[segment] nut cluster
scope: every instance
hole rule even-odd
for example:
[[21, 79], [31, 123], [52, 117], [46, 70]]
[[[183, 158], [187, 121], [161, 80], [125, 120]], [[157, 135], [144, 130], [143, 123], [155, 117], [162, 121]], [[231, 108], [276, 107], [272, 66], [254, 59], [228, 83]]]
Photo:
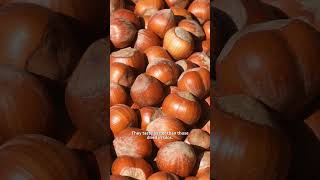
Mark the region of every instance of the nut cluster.
[[114, 138], [113, 143], [115, 160], [112, 165], [112, 177], [120, 176], [138, 179], [163, 179], [196, 178], [209, 179], [210, 173], [210, 121], [207, 114], [210, 102], [210, 0], [140, 0], [127, 2], [120, 0], [114, 3], [110, 19], [110, 40], [112, 45], [110, 55], [110, 125]]

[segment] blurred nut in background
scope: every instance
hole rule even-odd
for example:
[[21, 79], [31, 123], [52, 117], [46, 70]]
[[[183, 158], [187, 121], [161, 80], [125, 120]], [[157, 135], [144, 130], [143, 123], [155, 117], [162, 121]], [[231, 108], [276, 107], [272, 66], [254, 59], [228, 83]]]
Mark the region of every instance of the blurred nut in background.
[[[39, 5], [47, 8], [53, 11], [66, 16], [71, 17], [80, 23], [81, 27], [85, 30], [87, 34], [89, 34], [95, 38], [99, 38], [102, 34], [105, 35], [106, 27], [107, 9], [106, 10], [107, 5], [107, 1], [101, 0], [97, 0], [93, 1], [85, 0], [80, 1], [76, 0], [1, 0], [7, 3], [15, 2], [18, 3], [29, 3]], [[117, 0], [120, 2], [122, 1]]]
[[101, 39], [92, 44], [88, 49], [81, 59], [80, 62], [69, 81], [66, 91], [66, 103], [69, 114], [76, 127], [82, 130], [100, 144], [104, 144], [110, 141], [110, 131], [108, 127], [106, 107], [109, 100], [107, 80], [108, 76], [107, 69], [107, 63], [106, 59], [108, 52], [108, 43], [106, 39]]
[[24, 69], [35, 74], [40, 75], [53, 80], [64, 80], [70, 75], [81, 55], [80, 43], [74, 33], [74, 27], [62, 16], [53, 12], [46, 8], [37, 5], [29, 4], [8, 4], [0, 7], [0, 22], [4, 28], [0, 28], [0, 64], [9, 64], [19, 68]]
[[[213, 144], [213, 155], [212, 155], [216, 173], [221, 177], [225, 179], [233, 178], [240, 179], [248, 174], [254, 179], [272, 179], [275, 174], [283, 179], [287, 177], [291, 159], [291, 155], [290, 145], [287, 137], [275, 122], [275, 116], [264, 105], [252, 98], [245, 96], [233, 96], [218, 97], [212, 102], [215, 102], [212, 114], [212, 119], [214, 120], [215, 134]], [[257, 169], [253, 175], [251, 170], [253, 167]], [[226, 154], [225, 145], [228, 145], [228, 152]], [[239, 170], [240, 166], [244, 170]], [[270, 157], [274, 157], [271, 161]]]
[[40, 135], [24, 135], [14, 138], [1, 146], [0, 147], [0, 175], [1, 179], [12, 179], [12, 177], [18, 177], [24, 179], [45, 179], [49, 180], [58, 179], [65, 180], [69, 179], [88, 180], [89, 178], [83, 165], [75, 153], [68, 149], [61, 143], [53, 139]]
[[[281, 113], [288, 121], [294, 121], [301, 117], [308, 105], [320, 96], [320, 77], [320, 72], [318, 69], [318, 65], [320, 54], [318, 50], [320, 47], [320, 33], [313, 28], [310, 24], [298, 19], [287, 19], [285, 20], [277, 20], [259, 24], [249, 27], [244, 31], [239, 32], [227, 43], [225, 48], [218, 58], [216, 65], [217, 89], [221, 95], [241, 94], [245, 94], [256, 98], [274, 110]], [[277, 36], [270, 32], [271, 29], [276, 32], [283, 33], [283, 36]], [[256, 53], [259, 58], [253, 58], [247, 54]], [[248, 46], [244, 51], [238, 47]], [[280, 76], [286, 83], [278, 81]], [[267, 49], [271, 46], [273, 47], [272, 52]], [[273, 61], [274, 58], [281, 59], [281, 61]], [[251, 43], [253, 42], [260, 42], [252, 46]], [[304, 34], [297, 38], [296, 34]], [[254, 29], [254, 33], [247, 33], [250, 31]], [[299, 48], [302, 43], [305, 48]], [[299, 62], [297, 67], [295, 61]], [[270, 91], [271, 87], [275, 91]], [[235, 58], [240, 56], [244, 58]], [[268, 78], [265, 77], [268, 73]]]
[[47, 91], [37, 79], [27, 72], [15, 68], [7, 65], [0, 65], [0, 98], [2, 103], [0, 105], [0, 113], [1, 117], [0, 124], [0, 144], [7, 140], [16, 136], [28, 133], [38, 133], [52, 136], [55, 131], [58, 124], [56, 124], [54, 107]]
[[315, 0], [297, 0], [293, 1], [287, 0], [262, 0], [262, 2], [263, 2], [278, 8], [285, 13], [290, 17], [294, 18], [295, 17], [301, 17], [306, 20], [313, 25], [319, 32], [320, 28], [319, 14], [320, 10], [319, 8], [320, 6], [319, 1]]
[[[236, 26], [238, 30], [240, 30], [249, 25], [278, 19], [283, 19], [287, 18], [287, 15], [280, 10], [274, 7], [268, 5], [259, 1], [255, 1], [235, 0], [216, 0], [214, 6], [215, 7], [220, 10], [224, 13], [229, 16], [232, 21]], [[230, 6], [230, 2], [234, 4], [234, 6]], [[234, 8], [236, 7], [242, 7], [240, 8]]]

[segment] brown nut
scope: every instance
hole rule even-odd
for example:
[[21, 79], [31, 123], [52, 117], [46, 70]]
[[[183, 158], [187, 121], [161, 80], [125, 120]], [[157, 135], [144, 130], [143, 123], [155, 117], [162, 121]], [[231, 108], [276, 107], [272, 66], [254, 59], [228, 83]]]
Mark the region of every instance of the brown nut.
[[194, 53], [190, 56], [189, 56], [187, 60], [188, 60], [196, 64], [201, 67], [205, 68], [210, 71], [210, 57], [204, 52], [196, 52]]
[[78, 158], [77, 154], [70, 149], [66, 148], [64, 144], [46, 136], [33, 134], [29, 134], [16, 137], [1, 145], [0, 150], [0, 175], [1, 179], [48, 179], [67, 179], [88, 180], [87, 170], [85, 168], [82, 161]]
[[180, 27], [176, 27], [167, 31], [164, 37], [163, 43], [163, 47], [168, 51], [173, 58], [177, 60], [184, 59], [190, 56], [193, 51], [194, 47], [194, 41], [190, 33]]
[[143, 130], [136, 128], [127, 128], [119, 133], [117, 137], [114, 139], [113, 143], [116, 153], [118, 157], [123, 156], [128, 156], [138, 158], [143, 158], [148, 157], [151, 155], [152, 151], [152, 145], [151, 141], [147, 139], [147, 136], [142, 134]]
[[117, 62], [115, 62], [110, 65], [110, 81], [114, 83], [116, 83], [125, 87], [131, 87], [136, 77], [136, 74], [133, 68], [125, 64]]
[[136, 3], [135, 7], [135, 11], [134, 11], [137, 15], [142, 17], [146, 12], [147, 11], [151, 9], [153, 9], [158, 10], [163, 9], [164, 5], [164, 4], [163, 0], [140, 0]]
[[1, 116], [0, 123], [0, 144], [16, 136], [29, 133], [36, 133], [49, 135], [51, 136], [57, 130], [55, 130], [58, 126], [55, 116], [55, 112], [53, 104], [48, 94], [47, 90], [43, 86], [40, 81], [30, 74], [22, 70], [17, 69], [11, 66], [1, 65], [0, 68], [0, 89], [1, 87], [0, 96], [0, 112]]
[[157, 105], [161, 103], [164, 97], [164, 90], [162, 85], [160, 81], [153, 77], [146, 74], [140, 74], [136, 79], [134, 83], [131, 88], [130, 94], [133, 101], [141, 107], [149, 106], [153, 106]]
[[157, 46], [153, 46], [148, 48], [145, 50], [145, 53], [147, 57], [149, 63], [151, 63], [155, 60], [159, 59], [163, 59], [172, 60], [171, 56], [169, 54], [163, 47]]
[[190, 175], [191, 174], [196, 163], [196, 155], [194, 151], [191, 146], [185, 143], [180, 141], [176, 141], [165, 145], [161, 148], [159, 150], [156, 157], [156, 161], [158, 168], [162, 171], [170, 172], [178, 175], [182, 177], [186, 177]]
[[149, 180], [179, 180], [179, 177], [172, 173], [160, 171], [161, 172], [157, 172], [151, 175], [148, 179]]
[[92, 44], [81, 59], [77, 67], [68, 81], [65, 96], [65, 101], [69, 115], [72, 121], [79, 130], [84, 131], [90, 136], [90, 138], [101, 145], [108, 143], [111, 139], [111, 132], [108, 127], [109, 121], [106, 108], [108, 104], [110, 95], [109, 96], [107, 81], [108, 81], [107, 60], [109, 52], [109, 43], [106, 39], [102, 39]]
[[146, 180], [153, 172], [152, 168], [148, 162], [141, 158], [135, 158], [128, 156], [121, 156], [123, 157], [119, 157], [113, 162], [112, 169], [112, 173], [113, 175], [117, 175], [126, 176], [141, 180]]
[[75, 32], [76, 28], [63, 16], [52, 11], [47, 8], [37, 5], [29, 3], [9, 3], [5, 5], [0, 8], [1, 13], [0, 22], [2, 27], [0, 33], [0, 64], [9, 64], [37, 75], [54, 80], [64, 80], [69, 77], [78, 61], [83, 53], [81, 45], [81, 38], [79, 38]]
[[138, 122], [137, 116], [134, 110], [127, 106], [127, 105], [122, 104], [118, 104], [113, 106], [110, 108], [110, 127], [114, 135], [116, 136], [125, 129], [129, 127], [133, 127], [137, 126]]
[[210, 135], [206, 132], [200, 129], [192, 129], [188, 136], [187, 137], [184, 142], [193, 146], [197, 148], [208, 150], [210, 149]]
[[206, 22], [203, 26], [203, 27], [206, 37], [207, 40], [210, 40], [210, 25], [211, 21], [209, 20], [207, 21]]
[[183, 72], [179, 78], [178, 83], [178, 88], [181, 90], [190, 92], [190, 93], [199, 98], [202, 99], [206, 98], [209, 95], [210, 91], [210, 73], [207, 69], [203, 68], [199, 67], [201, 68], [194, 68]]
[[140, 29], [138, 32], [138, 34], [137, 39], [135, 43], [134, 48], [138, 49], [141, 53], [145, 53], [143, 52], [150, 47], [155, 46], [159, 46], [161, 43], [160, 39], [155, 33], [148, 29]]
[[184, 19], [180, 21], [178, 25], [180, 27], [192, 34], [197, 38], [201, 40], [202, 39], [204, 38], [205, 34], [202, 27], [197, 21], [193, 20]]
[[110, 180], [135, 180], [133, 178], [126, 176], [115, 175], [111, 175], [110, 178]]
[[202, 24], [206, 21], [210, 19], [210, 0], [194, 0], [190, 5], [188, 8], [188, 11], [192, 13], [192, 14], [196, 16], [200, 23]]
[[175, 63], [180, 67], [181, 71], [182, 72], [186, 71], [190, 69], [192, 69], [198, 67], [198, 66], [190, 61], [183, 59], [184, 60], [180, 60]]
[[175, 26], [176, 24], [173, 12], [172, 13], [171, 9], [162, 9], [155, 13], [150, 19], [148, 23], [148, 29], [152, 31], [157, 34], [160, 38], [164, 38], [165, 35], [167, 31]]
[[188, 92], [184, 91], [179, 91], [176, 93], [172, 93], [167, 96], [164, 100], [163, 104], [162, 105], [162, 110], [165, 114], [169, 116], [174, 117], [184, 122], [185, 124], [192, 125], [197, 123], [201, 115], [201, 107], [200, 105], [192, 94]]
[[178, 66], [172, 61], [164, 59], [157, 59], [159, 60], [154, 59], [152, 63], [149, 63], [148, 67], [147, 65], [146, 74], [147, 74], [154, 77], [166, 85], [175, 85], [180, 75], [180, 72]]
[[128, 96], [127, 92], [126, 92], [125, 88], [118, 84], [114, 83], [111, 82], [110, 85], [110, 106], [112, 106], [118, 104], [127, 104], [129, 99]]
[[145, 131], [146, 131], [147, 127], [151, 122], [159, 117], [163, 116], [163, 113], [160, 108], [152, 107], [144, 107], [140, 109], [139, 109], [141, 121], [141, 129]]
[[208, 173], [210, 174], [210, 151], [206, 151], [202, 153], [201, 154], [198, 158], [198, 160], [196, 176], [199, 177], [203, 176]]
[[190, 12], [183, 8], [179, 7], [170, 7], [170, 8], [175, 16], [179, 18], [188, 19], [192, 19], [192, 16]]
[[[176, 141], [180, 141], [184, 139], [184, 135], [181, 134], [185, 131], [185, 128], [182, 122], [174, 118], [166, 116], [162, 116], [152, 121], [147, 127], [147, 131], [152, 133], [155, 136], [153, 140], [157, 147], [160, 148], [166, 144]], [[154, 133], [169, 133], [171, 134], [160, 135]]]
[[137, 29], [141, 26], [139, 18], [131, 11], [127, 9], [119, 9], [114, 12], [113, 11], [112, 17], [120, 17], [127, 20], [133, 24]]
[[110, 19], [110, 39], [113, 45], [117, 48], [124, 48], [130, 46], [133, 42], [136, 36], [137, 32], [137, 30], [133, 24], [127, 20], [120, 17], [113, 17], [113, 15]]
[[143, 72], [145, 71], [146, 63], [143, 54], [138, 51], [138, 50], [134, 48], [129, 47], [117, 51], [110, 54], [110, 64], [112, 64], [115, 62], [117, 62], [125, 64], [132, 67], [133, 68], [139, 72]]

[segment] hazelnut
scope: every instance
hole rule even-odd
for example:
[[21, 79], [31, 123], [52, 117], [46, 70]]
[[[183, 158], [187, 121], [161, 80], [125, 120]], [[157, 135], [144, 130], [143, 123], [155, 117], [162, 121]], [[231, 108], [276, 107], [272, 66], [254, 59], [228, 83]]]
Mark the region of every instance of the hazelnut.
[[186, 143], [191, 145], [197, 148], [206, 149], [204, 150], [209, 150], [210, 148], [210, 135], [206, 132], [200, 129], [192, 129], [191, 131], [185, 140]]
[[[185, 130], [184, 126], [182, 122], [172, 117], [165, 116], [161, 116], [151, 122], [150, 123], [147, 127], [147, 131], [149, 132], [153, 132], [154, 135], [154, 136], [158, 136], [153, 139], [153, 140], [157, 147], [160, 148], [166, 144], [176, 141], [180, 141], [184, 139], [183, 135], [178, 133], [184, 132]], [[159, 135], [154, 133], [171, 133], [169, 134]]]
[[165, 145], [159, 149], [159, 150], [156, 157], [156, 161], [158, 168], [162, 171], [170, 172], [178, 175], [182, 177], [186, 177], [190, 175], [192, 173], [193, 169], [195, 166], [197, 158], [195, 153], [191, 146], [185, 143], [180, 141], [176, 141]]
[[189, 125], [193, 125], [193, 124], [197, 123], [201, 115], [201, 107], [193, 95], [187, 92], [183, 91], [179, 91], [176, 93], [172, 93], [167, 96], [164, 100], [162, 106], [162, 110], [166, 115], [177, 118], [178, 119]]
[[122, 156], [126, 156], [126, 155], [131, 157], [140, 158], [148, 157], [151, 155], [152, 151], [152, 144], [150, 140], [148, 140], [146, 135], [142, 134], [144, 132], [140, 129], [136, 128], [127, 128], [119, 133], [114, 140], [113, 143], [116, 153], [118, 157]]
[[136, 79], [134, 83], [131, 88], [130, 92], [132, 100], [140, 106], [142, 107], [149, 106], [154, 106], [161, 103], [164, 97], [164, 90], [162, 85], [160, 81], [153, 77], [146, 74], [140, 74]]
[[148, 162], [141, 158], [136, 158], [128, 156], [120, 156], [122, 157], [118, 157], [113, 163], [112, 168], [112, 174], [114, 175], [118, 175], [131, 177], [135, 179], [142, 180], [147, 180], [147, 179], [153, 172], [152, 168]]

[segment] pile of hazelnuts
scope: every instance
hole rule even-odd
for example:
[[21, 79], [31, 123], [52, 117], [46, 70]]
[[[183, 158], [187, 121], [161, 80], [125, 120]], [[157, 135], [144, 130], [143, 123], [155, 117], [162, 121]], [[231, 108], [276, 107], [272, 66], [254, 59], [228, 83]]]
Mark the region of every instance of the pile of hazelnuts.
[[111, 172], [111, 179], [121, 178], [145, 180], [182, 179], [210, 179], [210, 121], [208, 115], [210, 103], [210, 0], [135, 0], [131, 1], [113, 0], [110, 6], [111, 13], [110, 22], [110, 40], [112, 45], [109, 59], [110, 63], [110, 125], [114, 138], [113, 142], [114, 156]]

